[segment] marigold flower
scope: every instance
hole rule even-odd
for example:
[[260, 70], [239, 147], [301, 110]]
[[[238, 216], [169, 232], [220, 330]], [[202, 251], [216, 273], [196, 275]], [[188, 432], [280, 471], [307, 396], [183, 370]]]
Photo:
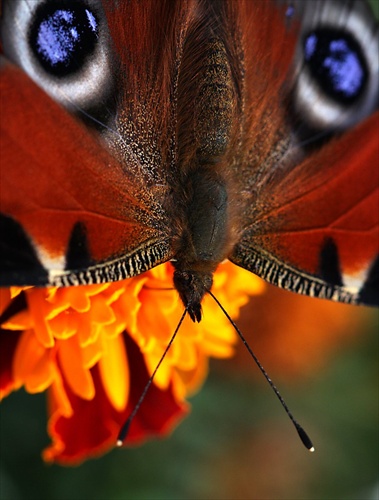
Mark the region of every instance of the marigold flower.
[[[119, 282], [88, 286], [61, 288], [14, 287], [0, 290], [2, 319], [0, 341], [0, 392], [1, 398], [22, 386], [29, 393], [48, 391], [49, 410], [50, 416], [48, 428], [53, 443], [44, 451], [44, 459], [64, 463], [75, 463], [101, 453], [114, 444], [120, 427], [134, 407], [147, 381], [165, 350], [183, 311], [183, 306], [172, 284], [173, 269], [170, 264], [164, 264], [134, 278]], [[139, 442], [151, 435], [160, 435], [169, 432], [188, 410], [186, 398], [199, 388], [207, 373], [209, 357], [226, 358], [232, 355], [236, 336], [233, 328], [210, 296], [205, 296], [203, 303], [204, 317], [200, 324], [195, 324], [187, 317], [155, 377], [154, 382], [130, 429], [126, 443]], [[213, 290], [233, 318], [237, 317], [240, 308], [247, 303], [249, 295], [261, 293], [263, 282], [246, 271], [225, 261], [215, 273]]]

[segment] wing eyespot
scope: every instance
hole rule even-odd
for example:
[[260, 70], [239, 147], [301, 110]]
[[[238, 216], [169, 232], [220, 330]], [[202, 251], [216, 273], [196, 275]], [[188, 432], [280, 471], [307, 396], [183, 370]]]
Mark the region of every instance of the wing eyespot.
[[300, 135], [310, 136], [320, 132], [328, 134], [344, 130], [354, 125], [372, 113], [379, 103], [379, 27], [371, 11], [364, 2], [342, 2], [338, 0], [328, 2], [314, 1], [302, 13], [302, 26], [297, 48], [293, 75], [293, 87], [290, 98], [292, 111], [297, 120], [297, 127], [305, 129]]
[[99, 24], [96, 14], [87, 8], [84, 4], [78, 3], [60, 5], [55, 3], [40, 4], [33, 17], [29, 32], [29, 44], [34, 55], [44, 70], [54, 76], [65, 77], [81, 70], [87, 59], [93, 55], [99, 36], [98, 28]]
[[12, 0], [5, 3], [0, 21], [1, 38], [5, 56], [25, 71], [29, 77], [56, 101], [82, 118], [86, 113], [92, 115], [97, 119], [106, 120], [103, 116], [107, 107], [111, 106], [111, 95], [114, 90], [116, 65], [105, 14], [100, 0], [57, 0], [53, 2], [45, 0]]

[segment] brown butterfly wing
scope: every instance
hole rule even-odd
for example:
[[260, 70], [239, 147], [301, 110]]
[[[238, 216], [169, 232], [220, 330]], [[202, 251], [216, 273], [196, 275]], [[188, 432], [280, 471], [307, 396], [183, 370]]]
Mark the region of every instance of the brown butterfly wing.
[[[42, 284], [64, 285], [110, 281], [133, 276], [175, 256], [185, 221], [186, 200], [182, 193], [189, 161], [178, 160], [178, 156], [193, 157], [197, 147], [188, 131], [187, 116], [192, 114], [192, 105], [178, 88], [179, 72], [182, 79], [181, 86], [203, 63], [196, 53], [193, 59], [188, 44], [188, 31], [205, 33], [201, 40], [193, 36], [195, 47], [200, 51], [201, 41], [209, 35], [209, 25], [216, 21], [207, 18], [206, 3], [195, 1], [182, 2], [156, 1], [121, 3], [106, 0], [101, 7], [95, 2], [93, 6], [99, 22], [99, 35], [109, 62], [103, 70], [107, 72], [111, 66], [109, 81], [82, 81], [96, 97], [95, 106], [107, 108], [108, 103], [101, 93], [101, 86], [112, 88], [113, 110], [103, 109], [106, 119], [98, 131], [94, 129], [99, 123], [79, 98], [79, 104], [70, 94], [64, 78], [53, 86], [39, 68], [30, 74], [46, 92], [38, 88], [24, 72], [5, 62], [1, 72], [3, 104], [1, 125], [2, 129], [2, 211], [1, 284]], [[4, 46], [18, 64], [31, 72], [14, 46], [8, 47], [10, 40], [23, 47], [26, 37], [13, 17], [16, 4], [8, 3], [2, 27]], [[68, 113], [55, 103], [54, 99], [64, 104], [75, 117]], [[182, 57], [186, 45], [187, 58]]]
[[[295, 22], [289, 27], [282, 12], [282, 17], [270, 17], [274, 23], [270, 40], [271, 53], [268, 59], [258, 58], [259, 40], [251, 45], [245, 43], [246, 75], [246, 124], [244, 153], [239, 165], [241, 211], [238, 222], [242, 230], [237, 244], [229, 257], [231, 261], [257, 274], [271, 283], [299, 293], [342, 301], [369, 304], [379, 304], [379, 224], [379, 121], [377, 113], [348, 132], [340, 133], [328, 141], [327, 136], [333, 129], [311, 134], [308, 144], [297, 134], [303, 125], [301, 116], [294, 120], [292, 102], [297, 74], [295, 69], [302, 65], [289, 63], [296, 53], [293, 39], [302, 41]], [[302, 15], [306, 19], [312, 9], [316, 8], [310, 22], [331, 14], [329, 6], [340, 8], [338, 19], [348, 19], [350, 11], [341, 11], [347, 7], [335, 2], [302, 3]], [[243, 22], [245, 39], [255, 36], [250, 31], [252, 24]], [[257, 22], [252, 31], [261, 35], [259, 20], [252, 15], [248, 18]], [[257, 77], [256, 60], [261, 65], [262, 75]], [[315, 98], [313, 107], [321, 106], [322, 102]], [[268, 84], [263, 89], [258, 77]], [[365, 6], [355, 3], [354, 8], [360, 9]], [[319, 135], [325, 140], [316, 142]], [[376, 30], [375, 23], [371, 29]]]
[[258, 206], [231, 258], [233, 262], [252, 271], [274, 284], [301, 293], [344, 301], [353, 301], [371, 304], [378, 304], [379, 187], [379, 142], [378, 138], [379, 114], [375, 113], [371, 118], [340, 138], [334, 140], [323, 148], [284, 174], [281, 172], [271, 178], [262, 191]]
[[[53, 282], [55, 277], [64, 276], [70, 271], [81, 271], [84, 282], [112, 280], [135, 275], [171, 257], [168, 233], [168, 223], [160, 204], [163, 194], [160, 188], [146, 188], [147, 178], [134, 178], [106, 149], [101, 138], [87, 130], [32, 82], [22, 70], [5, 61], [1, 68], [1, 248], [1, 284], [45, 284]], [[78, 272], [72, 283], [80, 282], [81, 276]]]

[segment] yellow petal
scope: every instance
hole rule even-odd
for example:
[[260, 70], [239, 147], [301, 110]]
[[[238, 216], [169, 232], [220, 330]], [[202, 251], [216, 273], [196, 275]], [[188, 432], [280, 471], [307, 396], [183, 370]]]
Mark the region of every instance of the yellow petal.
[[[154, 380], [154, 384], [162, 390], [167, 390], [171, 381], [173, 369], [170, 362], [168, 355], [162, 362], [158, 370], [155, 375]], [[154, 352], [145, 357], [145, 361], [148, 371], [149, 375], [151, 375], [155, 369], [159, 362], [163, 353], [162, 349], [157, 347]]]
[[29, 286], [27, 287], [17, 287], [13, 286], [15, 287], [10, 287], [11, 300], [12, 299], [13, 299], [17, 296], [22, 292], [25, 290], [32, 288], [34, 288]]
[[109, 399], [116, 410], [121, 411], [125, 409], [129, 397], [130, 377], [125, 345], [122, 335], [112, 338], [107, 338], [106, 343], [106, 351], [99, 361], [99, 367], [102, 380], [105, 390]]

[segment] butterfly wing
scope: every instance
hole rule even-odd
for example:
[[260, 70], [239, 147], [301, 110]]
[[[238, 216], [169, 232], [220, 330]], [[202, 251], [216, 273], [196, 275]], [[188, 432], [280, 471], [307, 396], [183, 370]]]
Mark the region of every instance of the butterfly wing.
[[272, 179], [258, 202], [264, 207], [251, 225], [246, 228], [240, 241], [230, 259], [235, 263], [257, 274], [271, 283], [299, 293], [342, 301], [363, 303], [371, 305], [378, 304], [379, 280], [378, 256], [379, 234], [379, 171], [378, 167], [379, 149], [378, 133], [379, 127], [379, 114], [377, 113], [368, 120], [342, 137], [335, 140], [277, 179]]
[[72, 284], [114, 280], [135, 275], [170, 258], [166, 220], [163, 216], [160, 201], [163, 193], [153, 187], [146, 189], [146, 178], [132, 179], [120, 163], [111, 156], [97, 136], [86, 129], [33, 82], [22, 70], [3, 60], [0, 77], [1, 87], [1, 259], [0, 285], [43, 285], [65, 280], [65, 276], [71, 276]]
[[[169, 190], [168, 177], [174, 174], [174, 132], [172, 82], [178, 72], [175, 61], [185, 15], [191, 15], [190, 5], [170, 2], [136, 2], [131, 5], [111, 1], [70, 4], [66, 9], [40, 2], [17, 1], [5, 2], [1, 25], [3, 51], [19, 68], [3, 57], [1, 69], [1, 258], [0, 285], [65, 285], [111, 281], [136, 275], [173, 257], [178, 232], [164, 205]], [[85, 44], [74, 45], [84, 32]]]
[[[240, 219], [244, 228], [239, 241], [229, 258], [233, 262], [255, 273], [273, 284], [299, 293], [341, 301], [373, 305], [379, 303], [379, 133], [379, 112], [347, 131], [336, 130], [350, 125], [352, 120], [360, 121], [365, 98], [371, 92], [369, 84], [366, 88], [366, 95], [359, 100], [359, 105], [333, 105], [309, 84], [307, 89], [310, 104], [301, 116], [297, 116], [294, 102], [302, 91], [300, 87], [305, 65], [302, 45], [306, 33], [318, 34], [320, 27], [334, 19], [342, 23], [343, 33], [348, 30], [351, 16], [358, 25], [357, 18], [366, 31], [362, 32], [366, 40], [376, 40], [377, 25], [371, 26], [371, 16], [360, 19], [363, 2], [357, 2], [348, 8], [339, 2], [319, 2], [302, 4], [302, 31], [298, 35], [295, 64], [290, 75], [272, 69], [278, 59], [278, 68], [294, 49], [288, 44], [284, 18], [277, 20], [272, 42], [273, 46], [281, 49], [271, 51], [271, 63], [264, 68], [269, 90], [262, 92], [262, 118], [251, 115], [245, 156], [240, 174], [243, 178], [241, 193], [245, 206]], [[316, 114], [326, 108], [330, 115], [341, 109], [334, 123], [324, 124], [318, 131], [314, 124]], [[367, 98], [372, 109], [378, 103], [377, 70], [374, 63], [373, 69], [374, 95]], [[247, 75], [248, 97], [257, 87], [255, 73], [247, 71]], [[364, 57], [374, 60], [378, 58], [378, 43], [371, 46], [368, 41], [368, 53]], [[246, 58], [257, 59], [248, 52], [255, 49], [246, 46]], [[274, 116], [267, 126], [265, 115]], [[344, 37], [337, 31], [336, 40]], [[314, 122], [309, 124], [309, 115]], [[261, 147], [255, 146], [257, 139]], [[277, 88], [271, 85], [276, 81]], [[260, 152], [253, 156], [255, 150]]]
[[[193, 0], [178, 2], [149, 0], [129, 3], [110, 0], [76, 3], [61, 7], [43, 2], [16, 1], [5, 2], [1, 30], [4, 53], [20, 70], [5, 59], [1, 69], [2, 103], [1, 127], [2, 171], [1, 201], [2, 227], [0, 285], [55, 285], [90, 284], [131, 277], [175, 257], [183, 229], [187, 202], [181, 192], [187, 169], [177, 157], [190, 147], [188, 156], [195, 155], [196, 148], [186, 130], [186, 118], [182, 119], [182, 109], [193, 110], [184, 95], [178, 105], [179, 72], [186, 66], [188, 75], [193, 59], [182, 60], [189, 25], [194, 32], [208, 23], [204, 3]], [[201, 66], [201, 57], [197, 57], [197, 67]]]

